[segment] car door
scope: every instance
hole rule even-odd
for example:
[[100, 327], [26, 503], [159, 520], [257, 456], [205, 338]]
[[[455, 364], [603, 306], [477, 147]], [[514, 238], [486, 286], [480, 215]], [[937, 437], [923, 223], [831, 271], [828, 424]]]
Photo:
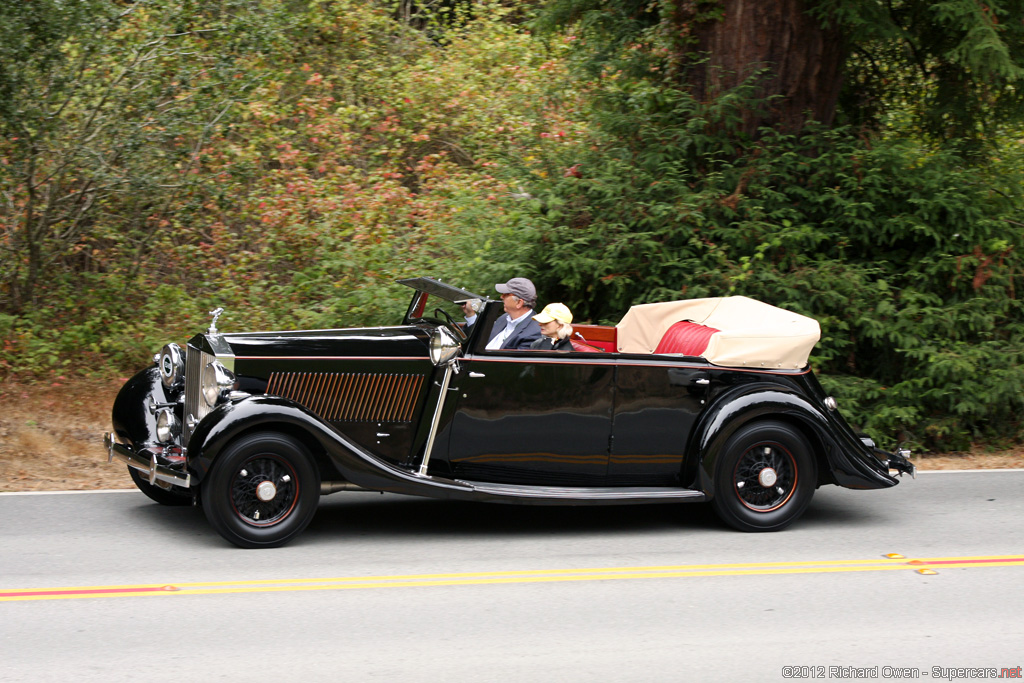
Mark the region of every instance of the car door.
[[697, 418], [705, 406], [710, 382], [709, 368], [703, 363], [686, 364], [648, 359], [622, 359], [618, 366], [608, 482], [610, 486], [685, 486], [691, 484], [695, 470], [692, 463], [684, 464], [683, 460], [688, 440]]
[[450, 431], [449, 458], [452, 476], [461, 479], [499, 483], [547, 486], [604, 486], [608, 463], [614, 383], [614, 363], [592, 359], [596, 354], [575, 354], [535, 351], [487, 351], [461, 359], [459, 373], [452, 381], [451, 393], [455, 394], [457, 404]]

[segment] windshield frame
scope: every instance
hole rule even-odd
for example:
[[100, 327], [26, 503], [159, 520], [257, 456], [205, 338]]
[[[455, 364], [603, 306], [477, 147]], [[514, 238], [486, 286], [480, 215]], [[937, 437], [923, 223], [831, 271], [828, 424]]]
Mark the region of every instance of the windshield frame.
[[419, 277], [397, 280], [396, 282], [416, 290], [406, 313], [404, 323], [407, 324], [421, 320], [425, 311], [428, 298], [431, 294], [447, 301], [458, 304], [473, 299], [479, 299], [486, 302], [491, 300], [488, 297], [476, 294], [466, 290], [430, 277]]

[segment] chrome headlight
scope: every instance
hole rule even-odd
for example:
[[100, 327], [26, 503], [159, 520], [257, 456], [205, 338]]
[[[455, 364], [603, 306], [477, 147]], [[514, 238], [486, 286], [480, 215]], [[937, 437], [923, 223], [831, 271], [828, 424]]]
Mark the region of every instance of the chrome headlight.
[[165, 408], [158, 411], [156, 417], [156, 433], [158, 441], [162, 443], [168, 443], [176, 441], [181, 432], [181, 426], [180, 422], [172, 409]]
[[216, 406], [220, 398], [232, 389], [235, 383], [235, 376], [218, 361], [212, 361], [205, 366], [202, 377], [202, 394], [207, 405], [212, 408]]
[[434, 333], [430, 340], [429, 347], [431, 360], [436, 365], [446, 364], [456, 356], [460, 348], [460, 345], [453, 335], [445, 327], [439, 327]]
[[162, 348], [156, 359], [162, 382], [164, 386], [168, 389], [180, 384], [183, 381], [185, 368], [184, 355], [180, 346], [174, 343], [169, 343]]

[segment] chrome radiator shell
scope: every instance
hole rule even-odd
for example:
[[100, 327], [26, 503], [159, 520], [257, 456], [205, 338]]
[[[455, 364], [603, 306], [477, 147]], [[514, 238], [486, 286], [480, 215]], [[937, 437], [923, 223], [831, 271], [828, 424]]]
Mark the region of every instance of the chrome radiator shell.
[[203, 398], [202, 393], [202, 379], [203, 371], [209, 363], [215, 360], [214, 356], [188, 343], [186, 353], [184, 399], [183, 445], [187, 447], [194, 429], [203, 418], [212, 411]]

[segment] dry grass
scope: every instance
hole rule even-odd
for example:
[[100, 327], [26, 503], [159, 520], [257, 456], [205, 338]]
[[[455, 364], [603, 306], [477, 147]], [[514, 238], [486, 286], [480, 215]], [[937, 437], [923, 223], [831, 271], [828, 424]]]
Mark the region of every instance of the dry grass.
[[115, 396], [123, 380], [94, 381], [58, 379], [48, 383], [21, 384], [7, 381], [0, 388], [0, 491], [85, 490], [134, 487], [125, 467], [119, 464], [108, 464], [103, 446], [103, 433], [110, 430], [110, 410]]
[[[103, 432], [110, 430], [110, 408], [123, 379], [101, 381], [59, 378], [49, 383], [20, 383], [8, 381], [0, 385], [0, 491], [89, 490], [134, 487], [122, 464], [108, 464], [102, 443]], [[915, 456], [914, 461], [920, 470], [1024, 468], [1024, 446], [1010, 451], [988, 452], [978, 449], [965, 453]]]

